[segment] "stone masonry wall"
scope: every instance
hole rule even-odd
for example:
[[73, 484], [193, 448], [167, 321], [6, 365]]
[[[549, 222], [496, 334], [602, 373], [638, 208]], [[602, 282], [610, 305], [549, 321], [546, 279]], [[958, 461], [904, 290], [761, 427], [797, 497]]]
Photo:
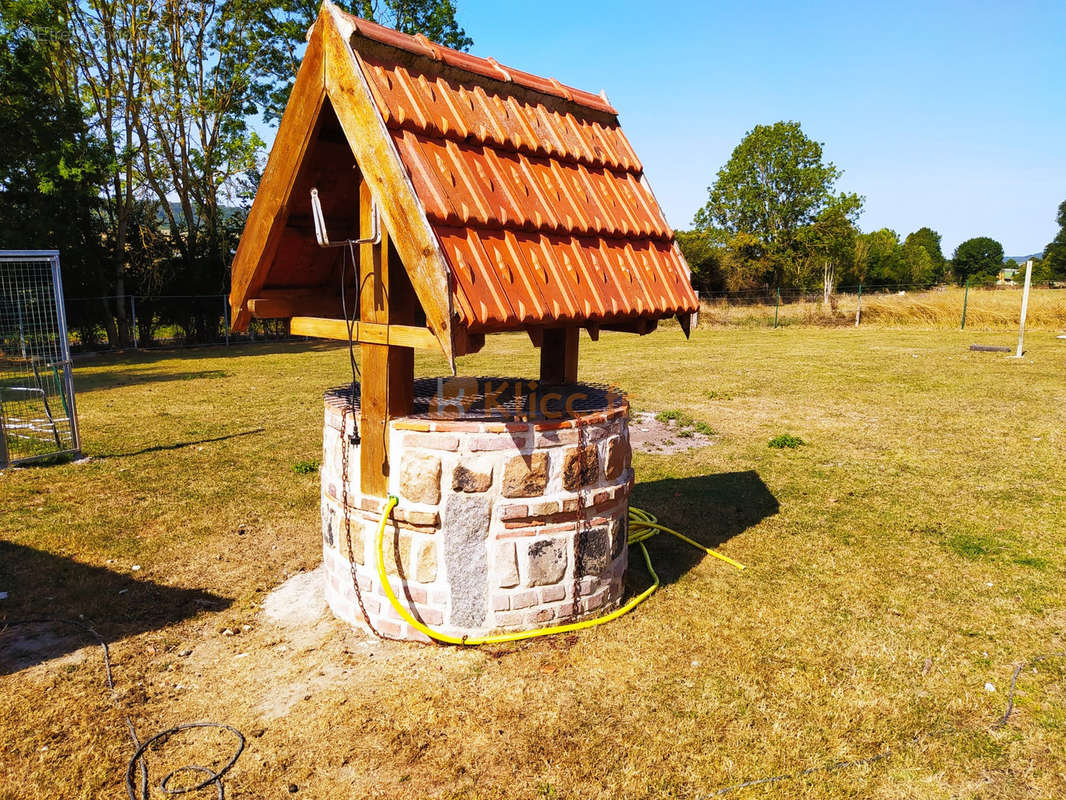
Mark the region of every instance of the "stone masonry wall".
[[[569, 419], [540, 422], [495, 422], [407, 417], [391, 421], [389, 491], [401, 499], [386, 527], [384, 559], [392, 588], [408, 610], [430, 627], [457, 636], [540, 628], [597, 616], [619, 605], [628, 551], [626, 546], [628, 499], [633, 480], [627, 425], [628, 405]], [[328, 578], [326, 597], [336, 615], [355, 625], [363, 621], [353, 582], [358, 581], [363, 604], [372, 626], [389, 638], [425, 640], [424, 636], [403, 621], [391, 606], [378, 581], [375, 542], [384, 500], [359, 494], [359, 445], [348, 444], [348, 531], [344, 516], [343, 448], [355, 426], [341, 390], [327, 392], [321, 475], [323, 556]]]

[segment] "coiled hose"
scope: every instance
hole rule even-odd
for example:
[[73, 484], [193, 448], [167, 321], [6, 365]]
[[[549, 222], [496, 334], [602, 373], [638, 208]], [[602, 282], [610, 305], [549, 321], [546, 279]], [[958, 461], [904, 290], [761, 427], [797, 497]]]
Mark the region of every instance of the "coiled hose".
[[384, 550], [384, 532], [392, 511], [399, 502], [397, 496], [389, 495], [381, 519], [376, 541], [377, 567], [378, 577], [393, 609], [411, 626], [430, 638], [441, 643], [471, 646], [510, 642], [586, 629], [607, 623], [630, 612], [654, 593], [660, 584], [644, 542], [661, 532], [667, 533], [741, 570], [745, 569], [744, 565], [707, 547], [672, 529], [660, 524], [655, 516], [645, 510], [633, 507], [629, 508], [629, 527], [627, 540], [628, 546], [639, 546], [645, 564], [652, 578], [652, 584], [624, 605], [605, 615], [591, 619], [541, 629], [480, 637], [457, 637], [434, 630], [415, 618], [399, 601], [391, 586], [385, 569]]

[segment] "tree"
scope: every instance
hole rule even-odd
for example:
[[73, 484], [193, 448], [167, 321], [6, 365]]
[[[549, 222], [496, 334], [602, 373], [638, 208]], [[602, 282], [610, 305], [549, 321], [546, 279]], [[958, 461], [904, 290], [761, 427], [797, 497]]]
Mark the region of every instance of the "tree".
[[798, 255], [796, 237], [801, 228], [812, 223], [831, 200], [833, 187], [841, 172], [831, 163], [823, 163], [822, 145], [806, 136], [798, 122], [781, 122], [768, 125], [758, 125], [747, 134], [718, 173], [715, 184], [709, 188], [709, 201], [696, 215], [695, 226], [702, 229], [719, 229], [729, 236], [741, 233], [754, 235], [761, 243], [762, 257], [769, 265], [773, 281], [779, 286], [790, 261]]
[[928, 227], [923, 227], [907, 236], [904, 245], [904, 259], [907, 263], [911, 283], [920, 284], [928, 286], [942, 281], [945, 275], [947, 263], [941, 249], [941, 235]]
[[[51, 14], [38, 13], [40, 8], [25, 8], [26, 16], [8, 16], [14, 9], [6, 5], [0, 15], [0, 246], [17, 249], [59, 249], [67, 293], [72, 296], [101, 295], [106, 293], [106, 251], [102, 243], [101, 202], [97, 189], [107, 169], [107, 153], [89, 133], [77, 98], [61, 92], [51, 79], [51, 40], [62, 31]], [[68, 309], [68, 323], [89, 341], [101, 318], [100, 310], [79, 302]]]
[[1066, 201], [1062, 201], [1058, 208], [1057, 222], [1060, 228], [1058, 234], [1045, 249], [1043, 257], [1043, 268], [1047, 275], [1047, 280], [1066, 281]]
[[742, 233], [753, 235], [761, 242], [762, 258], [769, 265], [773, 282], [779, 286], [792, 259], [798, 257], [796, 237], [797, 231], [813, 222], [830, 201], [834, 184], [841, 173], [833, 163], [822, 163], [822, 144], [808, 138], [797, 122], [779, 122], [772, 125], [758, 125], [748, 132], [718, 173], [707, 204], [696, 213], [696, 228], [722, 230], [727, 237]]
[[866, 245], [865, 279], [872, 285], [893, 285], [897, 286], [907, 284], [909, 275], [903, 256], [902, 248], [898, 234], [890, 229], [885, 228], [863, 235]]
[[685, 231], [677, 230], [675, 234], [677, 242], [687, 262], [692, 270], [692, 284], [698, 290], [704, 292], [719, 292], [725, 288], [725, 278], [722, 271], [722, 247], [710, 233], [701, 230]]
[[794, 262], [803, 266], [799, 281], [800, 285], [806, 285], [815, 274], [821, 278], [824, 305], [829, 305], [837, 283], [837, 276], [850, 265], [855, 253], [855, 239], [859, 235], [854, 223], [861, 212], [863, 200], [858, 194], [841, 194], [833, 199], [818, 215], [814, 222], [800, 230], [797, 235], [797, 241], [805, 255], [804, 259]]
[[988, 237], [976, 237], [965, 241], [958, 246], [954, 252], [952, 260], [952, 268], [956, 279], [960, 285], [970, 279], [979, 281], [994, 280], [1002, 266], [1004, 255], [1002, 244]]
[[[318, 16], [322, 4], [314, 0], [239, 0], [253, 10], [257, 28], [255, 36], [259, 44], [258, 69], [254, 89], [256, 101], [265, 120], [271, 122], [280, 119], [299, 65], [306, 32]], [[456, 3], [450, 0], [341, 0], [336, 5], [358, 16], [410, 34], [422, 34], [433, 41], [458, 50], [468, 50], [474, 42], [456, 20]]]

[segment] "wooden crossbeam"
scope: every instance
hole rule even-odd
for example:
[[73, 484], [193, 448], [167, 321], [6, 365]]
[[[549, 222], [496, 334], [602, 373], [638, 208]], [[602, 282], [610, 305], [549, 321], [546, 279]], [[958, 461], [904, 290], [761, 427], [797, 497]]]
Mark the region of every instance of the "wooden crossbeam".
[[334, 317], [342, 314], [342, 306], [340, 298], [320, 295], [305, 295], [286, 297], [261, 297], [249, 300], [247, 304], [248, 311], [255, 319], [272, 319], [298, 317]]
[[[417, 326], [356, 321], [353, 324], [352, 337], [354, 342], [362, 344], [372, 344], [435, 350], [439, 352], [441, 348], [439, 342], [431, 331], [427, 328]], [[290, 331], [291, 335], [306, 336], [347, 341], [349, 337], [348, 332], [348, 323], [342, 319], [299, 316], [295, 316], [291, 318]]]

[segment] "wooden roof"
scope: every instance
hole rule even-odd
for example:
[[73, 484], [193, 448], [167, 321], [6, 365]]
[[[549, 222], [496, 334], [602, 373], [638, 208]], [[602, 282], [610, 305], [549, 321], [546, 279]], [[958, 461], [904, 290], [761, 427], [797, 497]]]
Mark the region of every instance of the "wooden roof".
[[691, 314], [698, 306], [687, 266], [612, 107], [605, 98], [408, 35], [345, 14], [327, 1], [309, 36], [308, 47], [234, 261], [231, 298], [235, 329], [248, 324], [248, 300], [322, 288], [340, 291], [338, 251], [316, 247], [308, 202], [310, 187], [318, 186], [332, 238], [352, 226], [360, 173], [365, 178], [425, 315], [425, 323], [450, 357], [457, 332], [482, 333], [542, 326], [607, 324]]

